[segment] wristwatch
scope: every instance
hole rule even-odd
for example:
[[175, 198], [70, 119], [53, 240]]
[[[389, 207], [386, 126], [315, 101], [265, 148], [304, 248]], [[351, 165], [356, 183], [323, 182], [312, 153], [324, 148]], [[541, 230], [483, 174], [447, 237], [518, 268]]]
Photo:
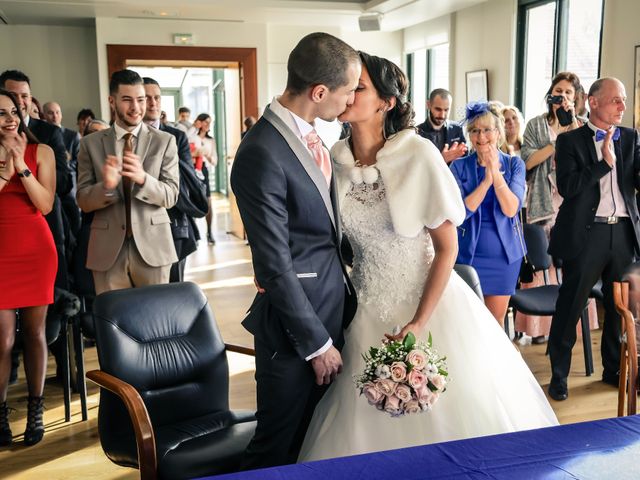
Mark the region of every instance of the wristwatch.
[[18, 177], [28, 177], [33, 173], [27, 168], [21, 172], [19, 172], [17, 173]]

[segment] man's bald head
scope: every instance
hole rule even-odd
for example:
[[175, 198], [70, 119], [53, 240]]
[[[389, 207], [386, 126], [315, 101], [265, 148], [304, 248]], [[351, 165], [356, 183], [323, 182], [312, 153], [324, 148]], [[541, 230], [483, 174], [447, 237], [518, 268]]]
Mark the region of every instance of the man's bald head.
[[58, 126], [62, 126], [62, 115], [60, 105], [56, 102], [50, 101], [43, 104], [43, 113], [45, 118], [48, 123], [53, 124]]

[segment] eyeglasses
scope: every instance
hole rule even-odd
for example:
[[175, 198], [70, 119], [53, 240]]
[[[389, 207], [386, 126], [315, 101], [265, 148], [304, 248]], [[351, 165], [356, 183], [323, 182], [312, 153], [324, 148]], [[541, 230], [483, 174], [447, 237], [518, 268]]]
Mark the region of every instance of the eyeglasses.
[[482, 129], [476, 128], [469, 130], [469, 135], [472, 136], [477, 136], [481, 133], [482, 133], [486, 136], [490, 136], [497, 129], [494, 127], [492, 128], [484, 128]]

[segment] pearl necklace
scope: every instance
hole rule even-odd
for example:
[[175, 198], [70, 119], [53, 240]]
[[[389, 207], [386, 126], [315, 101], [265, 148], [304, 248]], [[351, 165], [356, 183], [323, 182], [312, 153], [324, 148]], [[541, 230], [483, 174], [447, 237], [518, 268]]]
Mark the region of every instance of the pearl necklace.
[[358, 185], [364, 183], [368, 185], [374, 184], [378, 180], [379, 176], [379, 172], [378, 168], [374, 165], [363, 165], [356, 159], [354, 167], [350, 170], [349, 175], [350, 179], [353, 184]]

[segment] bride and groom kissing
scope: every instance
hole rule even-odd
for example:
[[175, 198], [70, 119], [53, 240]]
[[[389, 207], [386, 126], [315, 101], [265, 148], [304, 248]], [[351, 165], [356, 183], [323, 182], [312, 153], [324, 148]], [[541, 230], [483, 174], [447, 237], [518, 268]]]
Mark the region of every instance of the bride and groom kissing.
[[[287, 85], [283, 94], [275, 98], [239, 146], [230, 178], [251, 247], [255, 276], [264, 293], [259, 292], [242, 324], [255, 339], [258, 426], [245, 454], [243, 468], [250, 469], [396, 448], [558, 424], [557, 420], [536, 380], [482, 302], [452, 270], [457, 252], [456, 226], [464, 220], [465, 210], [457, 184], [435, 146], [415, 133], [412, 109], [406, 98], [409, 83], [400, 69], [389, 60], [357, 52], [341, 40], [326, 33], [313, 33], [301, 39], [289, 56]], [[393, 419], [368, 406], [353, 384], [353, 376], [362, 372], [362, 353], [385, 337], [400, 339], [410, 332], [423, 339], [431, 331], [436, 348], [448, 358], [451, 383], [433, 412]], [[333, 163], [314, 130], [314, 119], [349, 121], [353, 133], [332, 148]], [[354, 251], [353, 271], [347, 273], [340, 250], [344, 228]], [[395, 324], [405, 325], [397, 335], [389, 334]]]

